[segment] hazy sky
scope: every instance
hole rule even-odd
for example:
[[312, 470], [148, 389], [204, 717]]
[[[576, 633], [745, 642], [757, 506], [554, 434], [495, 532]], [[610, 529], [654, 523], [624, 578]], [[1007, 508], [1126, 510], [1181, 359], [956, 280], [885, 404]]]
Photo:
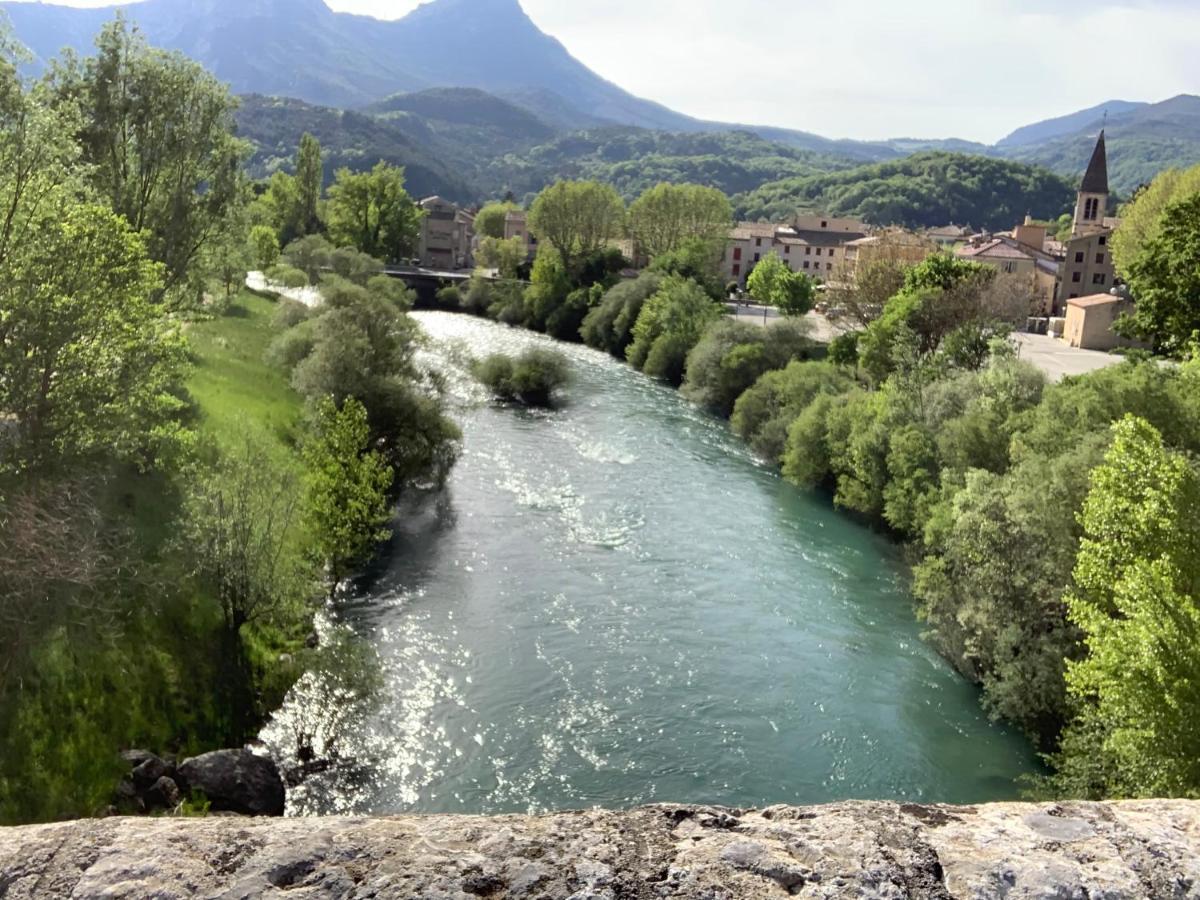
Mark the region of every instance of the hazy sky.
[[[592, 69], [634, 93], [701, 118], [804, 129], [832, 137], [960, 137], [991, 142], [1021, 125], [1114, 99], [1159, 100], [1181, 93], [1200, 93], [1200, 0], [854, 0], [521, 0], [531, 17]], [[336, 9], [395, 19], [419, 5], [415, 0], [327, 0]], [[104, 6], [104, 0], [65, 0], [73, 5]]]

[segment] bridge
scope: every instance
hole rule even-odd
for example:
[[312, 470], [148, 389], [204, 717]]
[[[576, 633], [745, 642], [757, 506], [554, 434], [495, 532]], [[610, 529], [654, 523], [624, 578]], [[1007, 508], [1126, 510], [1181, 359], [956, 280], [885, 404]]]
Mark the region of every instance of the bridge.
[[432, 305], [436, 299], [436, 294], [439, 289], [448, 285], [460, 285], [470, 280], [473, 274], [473, 270], [441, 270], [415, 266], [387, 266], [383, 271], [387, 276], [402, 281], [416, 293], [418, 305]]

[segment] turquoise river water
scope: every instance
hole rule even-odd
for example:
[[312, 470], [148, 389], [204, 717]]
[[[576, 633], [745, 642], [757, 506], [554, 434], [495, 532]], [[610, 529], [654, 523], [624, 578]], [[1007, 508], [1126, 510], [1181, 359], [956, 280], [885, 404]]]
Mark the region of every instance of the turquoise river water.
[[[895, 547], [831, 508], [827, 498], [796, 489], [751, 456], [725, 423], [704, 414], [672, 390], [591, 349], [561, 345], [575, 377], [562, 409], [536, 413], [492, 404], [461, 368], [462, 352], [518, 351], [549, 339], [466, 316], [418, 312], [417, 317], [436, 342], [428, 356], [446, 375], [464, 433], [464, 452], [444, 492], [405, 504], [380, 570], [321, 619], [329, 667], [307, 675], [262, 735], [275, 752], [292, 761], [300, 744], [335, 763], [290, 793], [293, 813], [516, 812], [676, 801], [742, 806], [871, 798], [965, 803], [1014, 798], [1019, 776], [1035, 770], [1034, 752], [1020, 736], [987, 721], [974, 690], [921, 640]], [[363, 666], [355, 646], [369, 648], [379, 664]]]

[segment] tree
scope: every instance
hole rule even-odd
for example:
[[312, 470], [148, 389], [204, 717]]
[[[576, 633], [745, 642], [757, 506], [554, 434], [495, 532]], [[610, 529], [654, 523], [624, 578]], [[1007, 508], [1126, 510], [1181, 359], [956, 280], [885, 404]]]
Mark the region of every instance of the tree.
[[793, 272], [776, 253], [770, 253], [755, 266], [747, 281], [747, 287], [751, 296], [760, 304], [776, 307], [787, 316], [803, 316], [813, 308], [814, 289], [811, 280], [803, 274]]
[[316, 233], [320, 230], [319, 205], [324, 183], [324, 172], [320, 142], [312, 135], [306, 132], [302, 137], [298, 148], [296, 166], [296, 179], [299, 213], [300, 235]]
[[1129, 280], [1134, 265], [1143, 254], [1148, 244], [1159, 237], [1167, 221], [1166, 214], [1167, 207], [1200, 193], [1200, 165], [1184, 170], [1172, 168], [1162, 172], [1143, 190], [1120, 210], [1121, 226], [1111, 235], [1110, 244], [1115, 268], [1124, 279]]
[[789, 427], [822, 395], [841, 395], [856, 387], [853, 377], [838, 367], [827, 363], [797, 361], [792, 362], [784, 369], [767, 372], [737, 399], [731, 421], [734, 431], [745, 440], [760, 457], [775, 463], [780, 463], [786, 447]]
[[504, 241], [506, 230], [505, 226], [508, 213], [516, 209], [516, 204], [511, 202], [494, 202], [484, 205], [476, 215], [474, 223], [475, 232], [482, 238], [490, 238]]
[[291, 551], [292, 533], [298, 524], [299, 498], [296, 481], [289, 471], [262, 465], [267, 453], [246, 434], [232, 452], [222, 454], [211, 466], [203, 467], [188, 479], [189, 492], [184, 520], [185, 550], [195, 562], [196, 573], [221, 605], [226, 631], [237, 634], [243, 625], [271, 617], [303, 599], [305, 580], [302, 564]]
[[1118, 322], [1118, 331], [1152, 341], [1159, 350], [1181, 356], [1200, 333], [1200, 192], [1190, 197], [1166, 206], [1157, 234], [1146, 243], [1129, 264], [1129, 286], [1136, 303], [1133, 314]]
[[486, 235], [480, 242], [476, 255], [477, 262], [484, 267], [498, 270], [500, 277], [511, 280], [518, 278], [521, 266], [525, 263], [527, 255], [526, 246], [522, 238], [516, 237], [506, 240]]
[[81, 63], [71, 61], [54, 69], [51, 79], [62, 103], [77, 104], [83, 117], [79, 135], [86, 175], [98, 194], [138, 232], [146, 232], [149, 255], [164, 265], [164, 288], [171, 289], [185, 283], [207, 244], [218, 239], [230, 205], [241, 202], [244, 180], [241, 165], [247, 154], [246, 145], [235, 138], [233, 116], [237, 103], [224, 84], [181, 54], [151, 49], [120, 15], [97, 36], [97, 54]]
[[285, 246], [282, 254], [285, 261], [290, 265], [304, 272], [309, 282], [315, 284], [320, 280], [323, 270], [331, 266], [334, 249], [327, 239], [320, 235], [308, 235]]
[[371, 171], [356, 173], [347, 168], [339, 169], [329, 193], [328, 213], [330, 237], [339, 245], [350, 246], [373, 257], [389, 262], [395, 262], [410, 254], [417, 241], [422, 213], [404, 189], [404, 169], [381, 161]]
[[309, 476], [306, 497], [306, 517], [315, 548], [328, 573], [331, 598], [354, 565], [369, 559], [375, 546], [391, 536], [386, 527], [391, 511], [389, 492], [393, 482], [393, 473], [380, 454], [370, 449], [370, 432], [365, 408], [354, 398], [347, 399], [339, 406], [329, 397], [318, 402], [315, 412], [315, 433], [303, 450]]
[[1088, 734], [1090, 759], [1062, 759], [1068, 778], [1074, 764], [1093, 770], [1098, 756], [1111, 776], [1105, 792], [1118, 796], [1196, 796], [1200, 786], [1200, 614], [1200, 477], [1190, 459], [1166, 447], [1158, 430], [1137, 417], [1128, 416], [1113, 426], [1113, 443], [1102, 465], [1095, 470], [1082, 517], [1084, 534], [1075, 571], [1076, 588], [1067, 597], [1071, 618], [1083, 631], [1088, 654], [1082, 659], [1068, 664], [1067, 682], [1083, 709], [1071, 730]]
[[265, 272], [277, 263], [280, 257], [280, 246], [275, 231], [267, 226], [257, 225], [250, 230], [249, 240], [253, 263], [259, 271]]
[[870, 243], [860, 247], [857, 260], [851, 270], [844, 261], [826, 285], [825, 298], [831, 308], [839, 310], [858, 327], [865, 328], [880, 316], [887, 301], [903, 287], [907, 270], [913, 265], [914, 250], [933, 252], [935, 246], [932, 241], [898, 230], [888, 230], [877, 236]]
[[645, 301], [658, 292], [665, 277], [654, 271], [645, 271], [636, 280], [620, 282], [605, 293], [598, 304], [589, 311], [580, 329], [581, 336], [588, 346], [603, 350], [620, 359], [625, 359], [626, 351], [633, 338], [632, 332]]
[[678, 250], [688, 241], [695, 240], [719, 249], [727, 242], [733, 219], [732, 208], [727, 197], [718, 189], [692, 184], [675, 184], [661, 183], [643, 193], [631, 206], [629, 212], [629, 233], [634, 242], [635, 253], [649, 259]]
[[529, 230], [559, 253], [565, 272], [573, 273], [581, 259], [598, 251], [621, 233], [625, 213], [624, 202], [612, 187], [594, 182], [559, 181], [542, 192], [535, 201], [528, 215]]
[[756, 383], [765, 372], [784, 368], [794, 359], [807, 357], [814, 349], [810, 324], [803, 320], [790, 320], [767, 328], [758, 324], [726, 319], [712, 325], [688, 355], [683, 393], [687, 398], [724, 417], [730, 416], [739, 397]]
[[163, 268], [149, 259], [142, 240], [121, 217], [103, 207], [76, 204], [65, 190], [51, 202], [44, 202], [38, 215], [24, 226], [21, 244], [9, 252], [0, 281], [0, 419], [11, 420], [0, 436], [0, 466], [39, 466], [61, 457], [77, 457], [100, 451], [127, 457], [152, 450], [156, 437], [165, 438], [175, 426], [170, 421], [182, 404], [173, 396], [183, 362], [183, 342], [177, 331], [163, 320], [151, 297], [161, 287]]
[[675, 276], [667, 276], [657, 292], [644, 303], [633, 330], [633, 341], [627, 349], [627, 358], [631, 365], [647, 374], [677, 385], [682, 382], [687, 356], [710, 324], [721, 318], [723, 310], [697, 283]]

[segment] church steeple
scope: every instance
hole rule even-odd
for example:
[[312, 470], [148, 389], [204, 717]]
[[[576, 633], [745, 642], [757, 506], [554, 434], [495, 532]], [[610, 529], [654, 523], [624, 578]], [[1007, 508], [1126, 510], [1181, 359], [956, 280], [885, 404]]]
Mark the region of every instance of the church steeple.
[[1074, 220], [1074, 234], [1079, 235], [1102, 229], [1109, 195], [1108, 174], [1105, 133], [1102, 129], [1079, 190]]

